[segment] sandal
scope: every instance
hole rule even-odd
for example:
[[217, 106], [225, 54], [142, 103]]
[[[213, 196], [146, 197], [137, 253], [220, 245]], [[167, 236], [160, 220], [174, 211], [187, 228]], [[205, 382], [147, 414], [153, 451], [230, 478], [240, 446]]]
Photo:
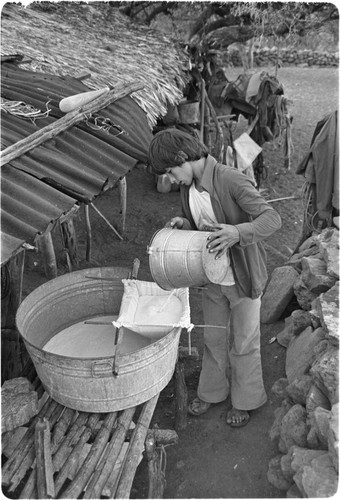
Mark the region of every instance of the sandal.
[[[240, 410], [233, 408], [228, 412], [227, 417], [227, 424], [231, 426], [232, 427], [242, 427], [246, 425], [249, 421], [250, 417], [249, 413], [245, 410]], [[240, 419], [241, 420], [236, 420], [236, 419]]]
[[194, 416], [199, 416], [207, 412], [211, 405], [212, 404], [201, 400], [201, 399], [197, 397], [189, 404], [188, 409], [188, 413]]

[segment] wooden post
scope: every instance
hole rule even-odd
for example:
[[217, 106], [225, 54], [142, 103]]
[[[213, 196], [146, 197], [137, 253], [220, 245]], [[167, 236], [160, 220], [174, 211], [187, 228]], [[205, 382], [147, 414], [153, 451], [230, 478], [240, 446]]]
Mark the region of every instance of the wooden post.
[[132, 419], [136, 409], [136, 407], [131, 407], [123, 411], [119, 417], [117, 426], [105, 451], [105, 453], [100, 463], [97, 467], [90, 481], [87, 485], [84, 497], [88, 499], [101, 498], [102, 492], [114, 468], [116, 462], [120, 454], [127, 433], [131, 424]]
[[92, 240], [92, 232], [90, 218], [89, 210], [89, 206], [88, 204], [84, 204], [85, 214], [86, 234], [86, 262], [90, 262], [91, 258]]
[[126, 221], [127, 195], [127, 185], [126, 178], [125, 176], [119, 179], [119, 184], [120, 206], [120, 211], [122, 219], [121, 226], [121, 232], [124, 237]]
[[129, 497], [132, 484], [135, 473], [140, 457], [141, 450], [145, 441], [146, 436], [149, 425], [158, 400], [159, 394], [158, 394], [145, 403], [142, 410], [125, 457], [123, 470], [118, 482], [118, 486], [115, 492], [115, 497], [121, 499], [128, 499]]
[[44, 417], [49, 418], [54, 413], [58, 419], [59, 414], [57, 410], [60, 405], [49, 398], [48, 400], [40, 412], [39, 415], [33, 418], [26, 433], [12, 455], [3, 466], [2, 471], [2, 483], [5, 485], [9, 485], [13, 476], [20, 468], [27, 454], [34, 444], [34, 440], [35, 426], [39, 417]]
[[89, 453], [80, 469], [72, 482], [63, 492], [60, 498], [77, 498], [81, 493], [88, 482], [97, 465], [102, 454], [106, 446], [112, 431], [112, 428], [116, 419], [116, 412], [108, 413], [105, 418], [102, 426], [97, 435]]
[[205, 81], [202, 77], [201, 82], [201, 103], [200, 108], [201, 112], [200, 121], [200, 140], [203, 144], [204, 140], [204, 134], [205, 114], [205, 109], [206, 105], [205, 100], [205, 96], [206, 90]]
[[223, 156], [223, 145], [224, 147], [223, 138], [223, 131], [221, 126], [217, 118], [217, 115], [215, 110], [210, 100], [206, 91], [205, 92], [205, 99], [207, 103], [209, 110], [215, 126], [216, 132], [216, 139], [214, 155], [218, 162], [219, 160], [220, 162]]
[[38, 250], [40, 253], [43, 260], [43, 264], [45, 272], [46, 278], [51, 279], [57, 277], [57, 265], [53, 243], [51, 231], [48, 231], [42, 235], [38, 237], [37, 242]]
[[38, 499], [55, 498], [55, 491], [53, 478], [53, 474], [51, 452], [50, 429], [48, 420], [44, 419], [39, 419], [35, 428], [35, 448], [36, 458], [37, 480]]
[[179, 357], [176, 364], [175, 371], [175, 401], [176, 405], [175, 422], [175, 427], [176, 431], [182, 430], [186, 428], [187, 424], [187, 401], [188, 399], [184, 373], [184, 365], [183, 361]]
[[22, 295], [23, 277], [25, 257], [25, 250], [22, 249], [1, 267], [1, 277], [2, 285], [1, 308], [1, 324], [3, 328], [14, 329], [16, 328], [16, 324], [15, 320], [17, 311], [22, 299]]
[[20, 376], [21, 372], [28, 361], [30, 359], [24, 344], [16, 328], [16, 324], [15, 320], [17, 311], [22, 299], [23, 276], [25, 257], [25, 250], [22, 249], [1, 267], [1, 282], [2, 286], [1, 307], [1, 323], [2, 327], [1, 344], [1, 377], [3, 381]]
[[154, 436], [148, 435], [145, 442], [145, 447], [146, 457], [148, 464], [149, 487], [148, 494], [147, 498], [152, 499], [162, 499], [166, 483], [165, 478], [165, 473], [162, 469], [163, 456], [165, 453], [164, 447], [158, 448], [156, 446], [156, 440]]
[[61, 228], [64, 244], [65, 250], [69, 258], [68, 266], [71, 273], [72, 267], [77, 265], [78, 260], [77, 258], [76, 235], [73, 221], [73, 217], [66, 218], [61, 224]]

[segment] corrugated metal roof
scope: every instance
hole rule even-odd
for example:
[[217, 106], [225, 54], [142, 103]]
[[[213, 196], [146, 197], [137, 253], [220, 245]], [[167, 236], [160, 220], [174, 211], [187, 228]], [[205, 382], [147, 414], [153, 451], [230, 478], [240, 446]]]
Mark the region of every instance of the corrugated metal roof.
[[[70, 209], [76, 201], [91, 200], [102, 192], [103, 188], [111, 187], [140, 161], [146, 162], [148, 146], [152, 137], [145, 113], [131, 97], [125, 97], [98, 112], [86, 122], [79, 123], [9, 163], [1, 168], [1, 262], [6, 261], [23, 241], [32, 243], [37, 233], [43, 232], [51, 222]], [[49, 110], [48, 116], [32, 120], [1, 111], [1, 136], [2, 150], [55, 121], [64, 115], [59, 109], [59, 101], [65, 97], [89, 90], [82, 82], [74, 78], [50, 75], [22, 70], [14, 64], [6, 62], [2, 66], [1, 97], [13, 101], [21, 101], [43, 111]]]

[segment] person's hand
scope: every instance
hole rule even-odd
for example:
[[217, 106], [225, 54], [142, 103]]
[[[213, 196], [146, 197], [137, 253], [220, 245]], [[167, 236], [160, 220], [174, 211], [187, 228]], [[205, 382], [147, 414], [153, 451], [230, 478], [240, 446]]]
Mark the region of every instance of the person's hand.
[[211, 225], [212, 234], [208, 235], [208, 240], [207, 247], [211, 253], [216, 253], [215, 258], [218, 259], [226, 253], [228, 248], [229, 248], [238, 242], [240, 237], [237, 229], [235, 226], [226, 224], [218, 224], [220, 223]]
[[165, 224], [166, 229], [167, 228], [180, 229], [183, 227], [184, 221], [182, 217], [178, 217], [178, 216], [173, 218]]

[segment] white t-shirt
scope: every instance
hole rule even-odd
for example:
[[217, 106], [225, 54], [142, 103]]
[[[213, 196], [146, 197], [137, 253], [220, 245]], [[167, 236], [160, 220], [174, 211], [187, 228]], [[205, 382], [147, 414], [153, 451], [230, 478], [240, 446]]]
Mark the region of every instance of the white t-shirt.
[[[206, 191], [199, 192], [195, 187], [194, 183], [192, 183], [189, 190], [189, 204], [192, 215], [196, 225], [199, 230], [203, 230], [204, 225], [210, 225], [217, 222], [212, 206], [210, 196], [208, 192]], [[227, 254], [228, 266], [226, 274], [223, 280], [219, 285], [230, 286], [235, 284], [235, 282], [232, 269], [230, 265], [230, 260], [229, 251], [228, 249]]]

